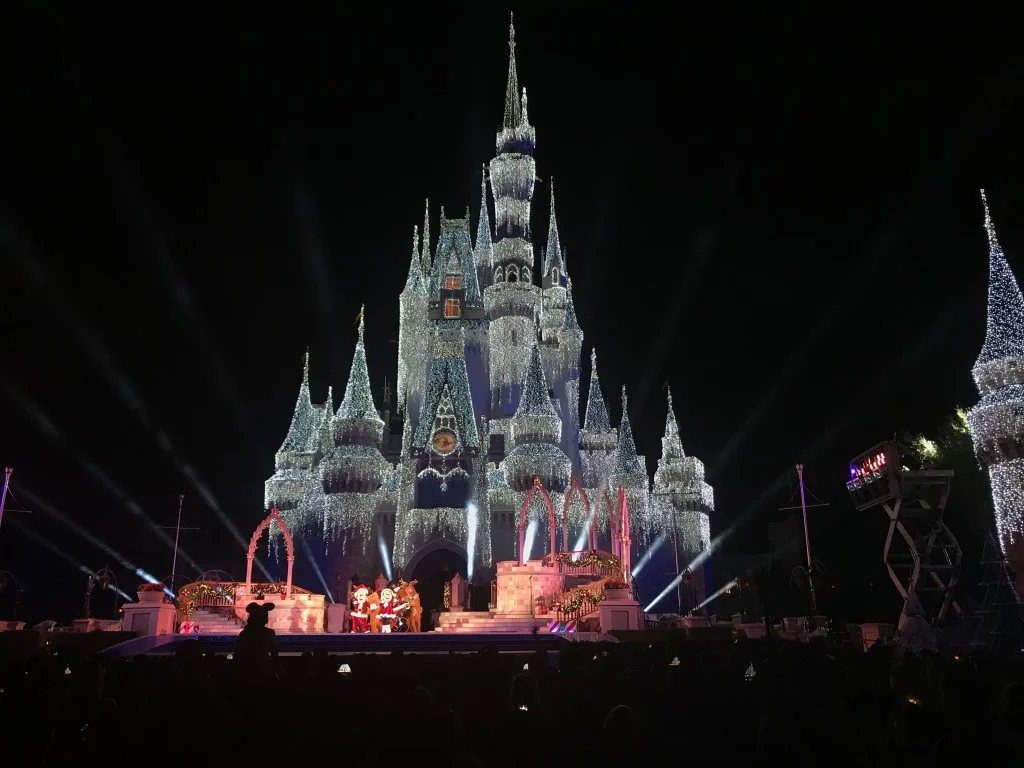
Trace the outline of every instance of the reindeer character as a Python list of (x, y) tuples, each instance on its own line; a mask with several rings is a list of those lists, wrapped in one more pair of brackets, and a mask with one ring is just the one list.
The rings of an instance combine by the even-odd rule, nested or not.
[(400, 581), (398, 594), (399, 600), (409, 608), (407, 619), (409, 632), (421, 632), (423, 608), (422, 608), (420, 596), (415, 588), (416, 580), (409, 582)]
[(369, 629), (370, 633), (380, 633), (382, 625), (381, 619), (379, 617), (381, 598), (378, 592), (375, 590), (367, 596), (368, 619)]

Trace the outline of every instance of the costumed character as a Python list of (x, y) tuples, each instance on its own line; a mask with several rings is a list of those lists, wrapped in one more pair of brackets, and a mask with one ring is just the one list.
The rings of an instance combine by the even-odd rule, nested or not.
[(389, 634), (392, 630), (392, 623), (397, 617), (398, 612), (403, 606), (398, 603), (393, 589), (388, 586), (381, 590), (378, 617), (381, 623), (381, 631)]
[(408, 610), (407, 619), (409, 632), (420, 632), (422, 624), (422, 615), (423, 611), (420, 596), (415, 587), (417, 580), (410, 582), (401, 582), (398, 598), (408, 606)]
[(352, 608), (350, 616), (351, 618), (351, 633), (365, 633), (369, 632), (369, 590), (367, 586), (359, 584), (354, 587), (351, 604)]
[(369, 632), (374, 633), (379, 633), (382, 629), (382, 624), (379, 617), (381, 598), (376, 590), (369, 594), (367, 600)]
[(273, 603), (260, 604), (252, 601), (246, 608), (248, 619), (245, 626), (238, 635), (234, 650), (235, 663), (246, 675), (258, 677), (276, 677), (276, 666), (278, 651), (275, 631), (267, 626), (269, 618), (269, 612), (274, 609)]

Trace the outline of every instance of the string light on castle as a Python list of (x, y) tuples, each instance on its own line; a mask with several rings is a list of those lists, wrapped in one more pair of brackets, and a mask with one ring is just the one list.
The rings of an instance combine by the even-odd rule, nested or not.
[(982, 400), (966, 415), (978, 459), (988, 467), (995, 512), (995, 526), (1004, 552), (1024, 536), (1024, 463), (1021, 459), (1024, 430), (1024, 296), (1000, 246), (985, 194), (982, 190), (985, 227), (989, 243), (989, 275), (987, 324), (984, 344), (972, 372)]
[[(698, 460), (684, 455), (677, 427), (673, 427), (664, 475), (693, 498), (673, 512), (652, 499), (645, 459), (637, 451), (624, 392), (621, 426), (613, 427), (601, 390), (595, 351), (591, 351), (590, 381), (582, 381), (581, 358), (584, 335), (577, 309), (585, 306), (568, 273), (565, 247), (578, 223), (557, 215), (554, 179), (550, 179), (549, 220), (544, 244), (534, 244), (530, 210), (538, 177), (534, 154), (537, 138), (516, 66), (514, 25), (510, 24), (505, 102), (492, 159), (481, 167), (478, 219), (447, 217), (443, 206), (432, 220), (429, 201), (425, 202), (423, 225), (414, 226), (400, 293), (396, 400), (374, 401), (370, 362), (365, 344), (366, 313), (360, 309), (348, 378), (336, 412), (330, 392), (324, 405), (311, 402), (308, 355), (291, 423), (263, 492), (267, 508), (277, 507), (284, 523), (298, 536), (323, 539), (310, 548), (338, 560), (331, 567), (346, 573), (377, 572), (379, 552), (388, 552), (395, 569), (413, 569), (425, 550), (441, 543), (474, 558), (474, 574), (516, 555), (518, 517), (536, 477), (556, 510), (564, 548), (572, 545), (592, 520), (601, 537), (607, 537), (621, 485), (638, 532), (635, 543), (640, 548), (677, 516), (694, 542), (705, 540), (714, 498)], [(536, 494), (526, 514), (546, 529), (548, 508)], [(584, 418), (580, 424), (580, 399), (585, 393)]]

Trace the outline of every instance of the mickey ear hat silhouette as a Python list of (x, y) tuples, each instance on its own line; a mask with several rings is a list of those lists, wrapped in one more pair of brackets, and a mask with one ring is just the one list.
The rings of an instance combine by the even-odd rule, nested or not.
[(274, 609), (273, 603), (267, 603), (261, 606), (259, 603), (253, 602), (246, 606), (246, 612), (249, 614), (257, 613), (261, 612), (265, 614)]

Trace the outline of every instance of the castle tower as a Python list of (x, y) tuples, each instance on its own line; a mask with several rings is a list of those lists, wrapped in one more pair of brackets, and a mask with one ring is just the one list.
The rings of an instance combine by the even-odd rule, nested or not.
[(699, 552), (710, 547), (710, 521), (709, 514), (714, 508), (713, 488), (705, 481), (705, 472), (703, 463), (695, 457), (685, 455), (673, 407), (671, 390), (669, 389), (665, 432), (662, 441), (662, 453), (655, 474), (651, 505), (653, 518), (660, 519), (663, 530), (675, 538), (678, 544), (680, 561), (684, 563), (691, 561)]
[(535, 477), (539, 477), (546, 490), (562, 493), (568, 488), (571, 477), (571, 462), (559, 446), (561, 439), (561, 420), (552, 403), (545, 378), (538, 345), (535, 343), (532, 348), (530, 364), (526, 377), (520, 402), (511, 424), (511, 435), (513, 447), (502, 464), (509, 487), (514, 491), (525, 493), (529, 491)]
[(442, 208), (439, 236), (428, 291), (428, 317), (440, 340), (449, 341), (458, 338), (465, 343), (464, 358), (477, 422), (485, 415), (488, 398), (487, 350), (488, 332), (482, 298), (478, 283), (474, 251), (470, 235), (470, 223), (468, 212), (465, 219), (447, 219)]
[(422, 265), (416, 228), (414, 228), (412, 253), (407, 280), (399, 299), (400, 312), (399, 325), (397, 401), (400, 409), (408, 406), (414, 419), (418, 416), (426, 378), (430, 332), (427, 321), (428, 298), (426, 285), (422, 273)]
[[(550, 212), (548, 234), (544, 253), (542, 277), (542, 309), (540, 317), (541, 333), (541, 352), (549, 382), (556, 385), (565, 379), (565, 368), (559, 348), (559, 334), (565, 320), (567, 297), (567, 277), (565, 273), (562, 251), (557, 225), (555, 206), (554, 177), (552, 178), (550, 193)], [(578, 353), (576, 363), (578, 367)]]
[(978, 459), (988, 468), (995, 513), (995, 525), (1003, 553), (1016, 571), (1020, 582), (1024, 573), (1024, 416), (1024, 308), (1024, 297), (998, 241), (985, 196), (981, 191), (990, 250), (987, 329), (984, 345), (971, 372), (982, 399), (971, 410), (967, 418)]
[(313, 470), (321, 451), (322, 418), (310, 401), (309, 380), (309, 353), (307, 349), (304, 360), (303, 376), (289, 429), (284, 441), (275, 456), (275, 473), (264, 482), (265, 509), (276, 507), (283, 512), (297, 510), (307, 492), (316, 486), (317, 478)]
[(343, 400), (332, 420), (334, 449), (320, 461), (321, 482), (325, 498), (325, 528), (357, 532), (365, 549), (374, 540), (373, 519), (381, 500), (378, 492), (391, 471), (391, 467), (382, 454), (384, 423), (373, 402), (364, 344), (365, 318), (360, 310), (357, 341)]
[(492, 415), (497, 418), (507, 417), (516, 411), (536, 334), (535, 319), (540, 308), (540, 290), (532, 283), (534, 258), (530, 228), (530, 209), (536, 172), (533, 154), (536, 137), (535, 130), (528, 122), (525, 88), (520, 99), (516, 68), (514, 27), (510, 26), (510, 54), (503, 126), (496, 138), (497, 154), (490, 164), (490, 179), (495, 208), (496, 241), (493, 245), (492, 276), (484, 295), (487, 315), (490, 319), (490, 340), (489, 369)]
[(493, 268), (493, 240), (487, 203), (487, 192), (486, 165), (482, 168), (481, 189), (481, 199), (476, 241), (474, 247), (474, 253), (476, 265), (478, 285), (482, 291), (491, 283)]
[(563, 448), (570, 457), (575, 472), (580, 472), (580, 433), (579, 412), (580, 390), (580, 358), (584, 335), (577, 318), (573, 301), (571, 280), (568, 280), (566, 288), (566, 304), (561, 327), (558, 332), (559, 368), (564, 374), (555, 390), (565, 404), (563, 411)]
[(629, 508), (631, 528), (639, 527), (642, 541), (646, 543), (653, 534), (661, 533), (660, 521), (651, 515), (649, 501), (649, 481), (644, 458), (638, 454), (633, 436), (628, 414), (628, 401), (625, 384), (622, 388), (622, 417), (612, 479), (616, 490), (620, 487), (625, 489)]

